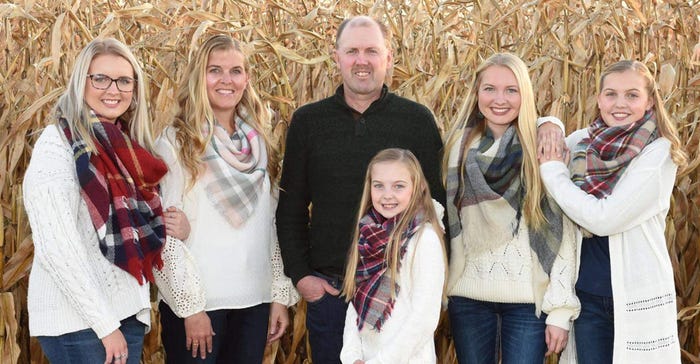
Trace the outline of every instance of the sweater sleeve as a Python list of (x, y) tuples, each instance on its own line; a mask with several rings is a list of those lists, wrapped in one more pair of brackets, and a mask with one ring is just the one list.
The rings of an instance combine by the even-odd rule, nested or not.
[[(279, 303), (289, 307), (297, 303), (300, 297), (293, 284), (290, 278), (284, 274), (284, 266), (277, 237), (275, 218), (273, 218), (271, 224), (271, 236), (272, 240), (270, 245), (271, 251), (270, 251), (272, 274), (271, 298), (273, 302)], [(278, 193), (274, 193), (271, 199), (272, 208), (271, 211), (275, 211), (278, 197)]]
[(113, 313), (103, 288), (92, 272), (93, 267), (88, 249), (97, 248), (95, 242), (81, 240), (78, 224), (92, 222), (80, 220), (77, 215), (82, 200), (72, 153), (69, 147), (62, 139), (57, 128), (52, 125), (45, 130), (35, 145), (32, 156), (23, 184), (23, 199), (31, 227), (34, 246), (34, 258), (49, 274), (75, 310), (95, 332), (100, 339), (120, 328), (120, 321)]
[(580, 303), (575, 293), (575, 283), (577, 279), (578, 267), (577, 263), (578, 259), (577, 250), (579, 236), (576, 226), (565, 216), (563, 216), (563, 232), (562, 241), (556, 258), (552, 267), (549, 279), (549, 283), (545, 291), (542, 304), (542, 311), (548, 314), (546, 321), (547, 324), (557, 326), (563, 329), (569, 330), (573, 320), (577, 318), (580, 312)]
[(298, 111), (294, 115), (287, 134), (286, 143), (280, 186), (280, 197), (276, 215), (277, 231), (285, 272), (292, 280), (295, 285), (303, 277), (312, 274), (312, 270), (309, 264), (309, 252), (310, 246), (309, 235), (309, 215), (310, 193), (308, 183), (308, 151), (304, 143), (305, 131), (298, 120)]
[(557, 161), (544, 162), (539, 168), (545, 187), (569, 218), (590, 232), (600, 236), (608, 236), (626, 231), (636, 226), (668, 209), (677, 166), (672, 162), (670, 155), (670, 141), (661, 138), (646, 147), (628, 166), (609, 196), (600, 199), (588, 194), (575, 185), (570, 179), (569, 171), (564, 163)]
[[(200, 281), (200, 277), (196, 262), (184, 242), (169, 235), (161, 254), (164, 264), (161, 270), (154, 269), (154, 277), (160, 294), (168, 305), (178, 317), (187, 317), (204, 310), (206, 303), (206, 296)], [(177, 159), (174, 144), (168, 139), (173, 137), (172, 130), (168, 128), (156, 142), (155, 150), (168, 166), (168, 172), (161, 181), (161, 192), (164, 208), (174, 206), (181, 209), (185, 185), (185, 173)]]
[[(437, 327), (440, 315), (443, 286), (445, 275), (445, 266), (443, 248), (436, 232), (429, 227), (425, 227), (416, 241), (415, 250), (412, 254), (413, 260), (411, 265), (404, 267), (410, 275), (412, 290), (409, 297), (411, 309), (409, 315), (401, 323), (401, 327), (396, 329), (396, 333), (378, 353), (376, 357), (367, 359), (365, 364), (377, 364), (406, 363), (414, 354), (412, 349), (423, 347), (426, 341), (434, 339), (434, 332)], [(410, 250), (407, 254), (411, 254)]]
[(347, 309), (343, 336), (343, 345), (340, 354), (340, 359), (343, 364), (352, 364), (357, 360), (362, 360), (363, 358), (361, 339), (357, 325), (357, 313), (353, 305), (349, 304)]

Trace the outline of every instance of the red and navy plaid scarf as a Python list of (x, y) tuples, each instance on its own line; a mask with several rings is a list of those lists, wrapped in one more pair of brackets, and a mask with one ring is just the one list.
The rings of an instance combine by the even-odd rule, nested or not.
[[(383, 324), (390, 315), (395, 301), (391, 293), (391, 280), (386, 259), (386, 247), (396, 224), (400, 220), (402, 213), (387, 220), (372, 207), (368, 212), (359, 222), (359, 239), (358, 243), (359, 259), (355, 277), (357, 289), (352, 301), (354, 307), (358, 314), (357, 326), (360, 331), (366, 322), (379, 332)], [(415, 234), (422, 222), (420, 214), (414, 220), (410, 222), (407, 230), (402, 235), (399, 264), (406, 251), (408, 240)], [(395, 294), (398, 294), (400, 286), (395, 284)]]
[(152, 267), (160, 269), (163, 264), (160, 253), (166, 236), (161, 203), (157, 190), (159, 181), (167, 173), (167, 165), (126, 135), (119, 126), (112, 123), (101, 122), (92, 114), (91, 124), (94, 135), (95, 152), (88, 151), (82, 138), (73, 135), (65, 119), (59, 116), (59, 124), (73, 150), (77, 174), (81, 188), (81, 194), (88, 207), (91, 219), (98, 236), (100, 249), (106, 259), (135, 277), (140, 284), (144, 284), (144, 275), (148, 281), (153, 281)]
[(655, 113), (651, 110), (646, 112), (642, 118), (636, 122), (627, 125), (610, 127), (599, 117), (589, 126), (588, 131), (589, 135), (578, 143), (574, 148), (571, 161), (572, 181), (583, 190), (601, 199), (609, 195), (632, 159), (640, 153), (644, 147), (654, 141), (658, 136)]

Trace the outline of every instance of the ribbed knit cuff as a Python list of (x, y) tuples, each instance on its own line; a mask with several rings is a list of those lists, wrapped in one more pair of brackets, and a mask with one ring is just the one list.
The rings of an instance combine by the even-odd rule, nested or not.
[(552, 325), (566, 330), (570, 330), (571, 324), (571, 318), (575, 313), (574, 309), (563, 308), (559, 308), (549, 312), (546, 321), (546, 325)]

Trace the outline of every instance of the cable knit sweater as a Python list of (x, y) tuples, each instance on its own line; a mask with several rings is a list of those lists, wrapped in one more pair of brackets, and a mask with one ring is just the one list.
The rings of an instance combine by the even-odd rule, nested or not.
[[(540, 169), (546, 189), (559, 204), (562, 210), (575, 222), (593, 234), (609, 237), (611, 276), (614, 305), (614, 323), (615, 329), (613, 362), (617, 364), (681, 363), (676, 317), (676, 300), (673, 271), (666, 245), (665, 224), (677, 168), (670, 156), (670, 142), (664, 138), (659, 138), (647, 146), (632, 160), (607, 198), (600, 199), (588, 194), (571, 182), (568, 168), (563, 162), (553, 161), (541, 164)], [(588, 132), (583, 128), (567, 137), (567, 145), (571, 150)]]
[(406, 253), (402, 259), (397, 282), (400, 287), (391, 315), (383, 325), (380, 332), (375, 331), (370, 325), (365, 325), (360, 332), (357, 326), (357, 312), (352, 304), (348, 305), (343, 338), (343, 346), (340, 356), (343, 364), (353, 364), (356, 359), (364, 360), (366, 364), (428, 364), (437, 362), (434, 344), (434, 332), (438, 324), (440, 314), (442, 291), (445, 275), (445, 263), (440, 239), (431, 224), (425, 224), (421, 231), (409, 240)]
[(284, 275), (282, 260), (277, 242), (274, 215), (276, 204), (276, 193), (270, 193), (270, 180), (266, 178), (261, 188), (269, 193), (261, 193), (255, 211), (241, 227), (234, 227), (218, 212), (208, 197), (202, 183), (197, 182), (190, 190), (186, 188), (189, 175), (178, 159), (175, 129), (168, 127), (156, 143), (156, 151), (168, 165), (169, 171), (161, 183), (164, 207), (175, 206), (183, 210), (189, 220), (191, 233), (185, 242), (169, 237), (163, 253), (165, 268), (160, 272), (156, 272), (156, 281), (161, 295), (172, 310), (180, 317), (186, 317), (203, 310), (231, 309), (244, 308), (267, 302), (275, 302), (290, 306), (297, 302), (299, 297), (290, 280)]
[(23, 200), (32, 230), (35, 251), (29, 282), (28, 298), (29, 328), (31, 336), (55, 336), (90, 328), (101, 339), (120, 327), (121, 320), (134, 315), (143, 323), (150, 327), (150, 300), (148, 284), (140, 285), (133, 276), (108, 261), (100, 252), (98, 239), (85, 202), (82, 198), (71, 149), (56, 126), (51, 124), (42, 133), (36, 143), (23, 181)]
[[(478, 229), (482, 231), (475, 236), (482, 236), (481, 241), (465, 241), (467, 233), (452, 237), (447, 293), (451, 296), (460, 296), (485, 301), (507, 303), (534, 303), (538, 309), (548, 314), (547, 323), (567, 330), (580, 311), (580, 303), (576, 297), (574, 288), (577, 272), (577, 261), (576, 244), (578, 231), (570, 220), (563, 219), (563, 239), (549, 276), (545, 273), (530, 246), (526, 222), (522, 216), (517, 234), (513, 236), (497, 237), (489, 233), (488, 224), (481, 224), (469, 219), (465, 206), (460, 214), (463, 229)], [(500, 210), (492, 209), (485, 211), (485, 207), (471, 209), (472, 213), (486, 214), (492, 219)], [(460, 146), (457, 142), (450, 154), (450, 165), (456, 165)], [(494, 155), (498, 149), (500, 138), (492, 146), (485, 154)]]

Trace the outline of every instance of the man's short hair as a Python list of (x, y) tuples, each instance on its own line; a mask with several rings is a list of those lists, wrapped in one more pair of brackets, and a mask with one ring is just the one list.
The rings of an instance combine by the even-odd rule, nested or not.
[(337, 49), (339, 45), (338, 43), (341, 36), (343, 32), (347, 26), (362, 26), (366, 27), (372, 24), (376, 24), (379, 28), (386, 44), (389, 49), (389, 40), (390, 36), (388, 28), (384, 23), (374, 18), (367, 16), (356, 16), (344, 20), (338, 28), (336, 36), (335, 47)]

